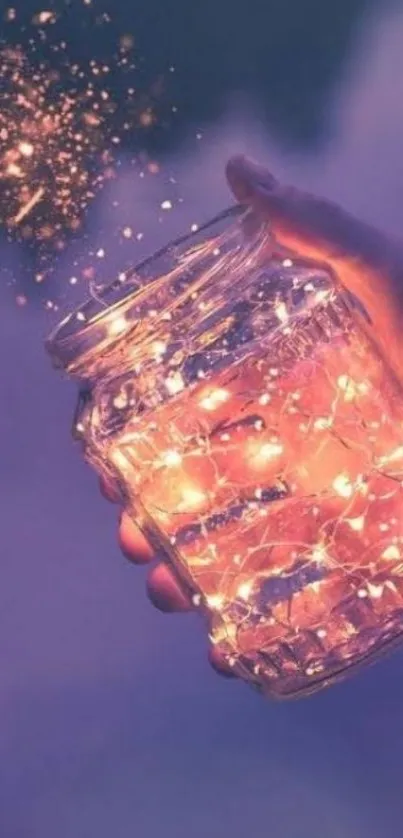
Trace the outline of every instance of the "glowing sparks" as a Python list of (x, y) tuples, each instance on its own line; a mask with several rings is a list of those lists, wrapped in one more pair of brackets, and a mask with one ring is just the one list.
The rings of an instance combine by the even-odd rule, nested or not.
[(220, 594), (213, 594), (206, 597), (206, 602), (209, 608), (215, 611), (219, 611), (223, 606), (225, 602), (225, 598)]
[(179, 393), (184, 389), (185, 385), (184, 380), (182, 376), (179, 372), (175, 372), (170, 375), (165, 381), (165, 385), (167, 392), (171, 395), (175, 395)]
[(56, 14), (52, 11), (43, 10), (35, 15), (32, 22), (37, 25), (42, 25), (54, 23), (56, 22)]
[(39, 187), (27, 202), (21, 206), (17, 214), (11, 221), (12, 225), (19, 225), (22, 221), (42, 199), (45, 193), (43, 187)]
[(275, 313), (280, 322), (284, 323), (288, 320), (289, 316), (286, 304), (282, 301), (281, 301), (276, 304), (275, 309)]
[(321, 564), (325, 562), (328, 558), (326, 547), (322, 544), (318, 544), (312, 552), (312, 558), (315, 563)]
[(262, 464), (266, 463), (271, 460), (280, 456), (284, 452), (284, 447), (282, 443), (276, 441), (264, 443), (256, 452), (255, 455), (255, 460), (258, 464)]
[(182, 499), (178, 505), (178, 511), (183, 512), (188, 512), (196, 510), (205, 505), (207, 498), (205, 493), (196, 487), (183, 485), (181, 488)]
[(30, 142), (22, 141), (18, 146), (18, 150), (22, 157), (24, 157), (29, 158), (33, 156), (35, 150), (35, 146), (31, 143)]
[(70, 67), (71, 83), (64, 91), (59, 88), (59, 74), (44, 64), (32, 65), (19, 49), (7, 48), (0, 53), (0, 71), (3, 87), (0, 119), (0, 221), (10, 227), (19, 226), (29, 218), (29, 227), (25, 224), (20, 234), (25, 238), (34, 237), (41, 241), (49, 241), (77, 229), (83, 213), (107, 177), (112, 157), (104, 151), (107, 131), (104, 127), (109, 105), (91, 79), (77, 92), (80, 72), (78, 67)]
[[(9, 38), (6, 28), (0, 46), (0, 74), (2, 95), (0, 117), (0, 221), (11, 239), (30, 244), (40, 264), (44, 280), (52, 273), (57, 257), (72, 236), (81, 230), (90, 205), (101, 189), (116, 176), (119, 163), (117, 153), (128, 130), (144, 133), (144, 128), (156, 122), (157, 97), (162, 93), (161, 85), (149, 94), (138, 86), (133, 36), (129, 33), (118, 36), (116, 45), (105, 55), (94, 59), (91, 52), (78, 63), (74, 44), (60, 37), (62, 32), (71, 33), (71, 25), (63, 27), (64, 17), (75, 13), (68, 2), (60, 11), (44, 8), (28, 18), (13, 8), (6, 9), (3, 19), (11, 29)], [(82, 0), (87, 9), (77, 9), (80, 32), (97, 35), (93, 30), (112, 22), (108, 12), (100, 12), (90, 0)], [(127, 225), (121, 231), (122, 240), (141, 240), (144, 234)], [(25, 46), (11, 46), (15, 38), (14, 23), (20, 17)], [(79, 270), (83, 278), (94, 278), (97, 268), (91, 264)], [(146, 168), (150, 173), (159, 171), (158, 163), (151, 161)], [(55, 301), (49, 300), (45, 307), (56, 310)], [(91, 263), (95, 254), (90, 252), (86, 257)], [(147, 104), (152, 96), (154, 106)]]
[(403, 446), (399, 446), (390, 453), (378, 458), (378, 464), (381, 466), (398, 462), (399, 460), (403, 460)]

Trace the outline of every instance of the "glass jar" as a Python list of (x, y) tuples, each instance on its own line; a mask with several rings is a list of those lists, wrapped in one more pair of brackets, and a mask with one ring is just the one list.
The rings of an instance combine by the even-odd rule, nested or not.
[(367, 334), (368, 316), (358, 301), (342, 287), (328, 268), (280, 253), (267, 228), (251, 215), (232, 207), (197, 232), (170, 245), (137, 267), (131, 274), (94, 294), (91, 300), (61, 323), (47, 344), (55, 364), (80, 381), (80, 399), (73, 433), (82, 441), (86, 458), (100, 474), (117, 483), (125, 506), (148, 539), (169, 564), (195, 604), (207, 617), (211, 640), (239, 676), (270, 696), (283, 697), (311, 693), (385, 651), (400, 639), (403, 626), (402, 495), (403, 461), (403, 400), (400, 387)]

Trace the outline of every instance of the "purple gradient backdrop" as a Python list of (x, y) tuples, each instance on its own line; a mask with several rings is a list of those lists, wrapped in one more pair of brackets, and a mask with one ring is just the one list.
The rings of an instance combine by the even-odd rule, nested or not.
[[(116, 511), (99, 498), (95, 478), (83, 464), (69, 437), (76, 388), (54, 375), (41, 343), (52, 322), (29, 306), (22, 310), (15, 307), (4, 254), (1, 285), (0, 378), (2, 394), (0, 468), (2, 545), (0, 599), (0, 836), (7, 838), (206, 838), (254, 836), (264, 838), (374, 838), (400, 836), (403, 807), (400, 778), (403, 766), (403, 652), (344, 685), (307, 701), (281, 705), (265, 703), (241, 685), (222, 681), (211, 673), (206, 662), (204, 629), (196, 616), (165, 617), (152, 610), (145, 597), (143, 571), (132, 568), (120, 557), (115, 543)], [(112, 209), (110, 194), (94, 208), (90, 224), (94, 244), (106, 246), (105, 273), (120, 268), (124, 252), (107, 233), (127, 223), (146, 234), (137, 255), (153, 249), (168, 237), (226, 204), (228, 198), (221, 170), (229, 153), (242, 149), (269, 162), (281, 176), (340, 200), (350, 209), (392, 231), (400, 232), (403, 207), (402, 164), (403, 113), (398, 82), (403, 76), (403, 14), (366, 31), (331, 113), (335, 139), (323, 157), (312, 160), (284, 158), (261, 131), (258, 114), (235, 102), (226, 120), (198, 144), (193, 140), (164, 166), (177, 177), (179, 187), (163, 186), (163, 177), (139, 181), (123, 161), (121, 179), (111, 189), (119, 195), (120, 210)], [(185, 200), (158, 223), (160, 201), (178, 194)], [(19, 254), (15, 252), (9, 268), (18, 273)], [(60, 271), (66, 273), (74, 255), (71, 251)]]

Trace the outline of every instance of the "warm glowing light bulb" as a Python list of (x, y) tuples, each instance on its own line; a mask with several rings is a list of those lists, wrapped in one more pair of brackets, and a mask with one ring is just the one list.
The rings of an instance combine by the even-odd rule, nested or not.
[(109, 322), (108, 327), (108, 334), (111, 336), (117, 336), (123, 333), (126, 329), (128, 324), (126, 318), (123, 316), (116, 316)]
[(205, 493), (196, 487), (188, 486), (182, 486), (181, 489), (182, 500), (178, 505), (178, 511), (183, 512), (193, 511), (205, 504), (207, 497)]
[(347, 522), (353, 531), (359, 532), (363, 530), (365, 525), (365, 517), (366, 516), (362, 515), (354, 518), (349, 518), (348, 517)]
[(181, 454), (177, 451), (172, 449), (167, 451), (163, 453), (161, 459), (164, 465), (174, 467), (180, 465), (182, 462), (182, 458)]
[(213, 610), (220, 610), (224, 604), (225, 600), (223, 595), (216, 593), (218, 594), (214, 594), (206, 596), (206, 602), (209, 607)]
[(249, 580), (244, 582), (239, 585), (237, 592), (238, 597), (244, 600), (248, 600), (252, 592), (253, 588), (253, 581)]
[(208, 411), (212, 411), (216, 409), (228, 400), (230, 393), (226, 390), (221, 388), (217, 388), (202, 397), (199, 403), (201, 407)]
[(269, 461), (281, 455), (284, 450), (284, 446), (279, 442), (267, 442), (269, 443), (264, 443), (256, 454), (256, 458), (260, 461), (265, 462)]
[(319, 417), (314, 421), (313, 426), (315, 430), (324, 430), (328, 428), (333, 424), (333, 420), (332, 417)]
[(372, 583), (368, 582), (368, 590), (372, 598), (377, 599), (381, 598), (384, 592), (384, 589), (386, 587), (382, 584), (380, 585), (376, 585)]
[(339, 474), (334, 480), (332, 485), (335, 490), (337, 494), (344, 498), (348, 498), (352, 496), (354, 488), (352, 484), (347, 475), (343, 474)]

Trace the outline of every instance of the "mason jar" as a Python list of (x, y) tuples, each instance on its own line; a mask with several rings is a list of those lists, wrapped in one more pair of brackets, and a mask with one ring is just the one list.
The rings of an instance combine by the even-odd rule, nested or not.
[(79, 382), (80, 393), (73, 434), (82, 442), (85, 456), (99, 473), (118, 487), (123, 505), (206, 618), (210, 639), (236, 674), (269, 696), (288, 697), (310, 693), (340, 678), (364, 662), (370, 662), (400, 640), (403, 625), (402, 496), (403, 462), (403, 398), (399, 385), (371, 339), (369, 317), (359, 301), (345, 290), (329, 268), (280, 251), (267, 225), (234, 206), (192, 234), (167, 246), (122, 278), (94, 293), (89, 301), (63, 321), (47, 343), (54, 363)]

